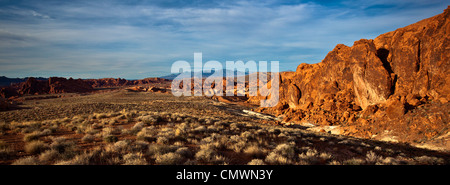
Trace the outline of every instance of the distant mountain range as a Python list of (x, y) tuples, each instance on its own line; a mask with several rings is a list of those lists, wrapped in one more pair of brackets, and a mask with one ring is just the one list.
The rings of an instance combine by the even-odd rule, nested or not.
[[(190, 72), (172, 74), (164, 76), (158, 77), (161, 78), (169, 80), (172, 80), (181, 75), (181, 77), (189, 78), (193, 76), (199, 76), (201, 73), (203, 78), (206, 78), (214, 74), (214, 69), (211, 73), (207, 73), (203, 72), (203, 73), (198, 72), (194, 72), (188, 73)], [(25, 82), (31, 77), (19, 78), (9, 78), (4, 76), (0, 76), (0, 87), (4, 87), (23, 82)], [(235, 76), (242, 76), (250, 74), (248, 73), (250, 72), (235, 71), (227, 70), (223, 69), (223, 73), (224, 77), (227, 73), (233, 73), (234, 71)], [(39, 77), (33, 77), (37, 80), (43, 81), (47, 81), (49, 78)], [(90, 79), (83, 79), (86, 80), (92, 80)]]
[[(159, 77), (165, 79), (172, 80), (179, 76), (183, 78), (189, 78), (202, 75), (203, 78), (206, 78), (214, 74), (215, 73), (214, 69), (211, 73), (199, 72), (189, 72), (179, 73), (163, 76)], [(249, 74), (249, 72), (235, 71), (223, 69), (223, 76), (225, 77), (227, 74), (235, 72), (234, 73), (234, 75), (237, 76), (244, 76)]]

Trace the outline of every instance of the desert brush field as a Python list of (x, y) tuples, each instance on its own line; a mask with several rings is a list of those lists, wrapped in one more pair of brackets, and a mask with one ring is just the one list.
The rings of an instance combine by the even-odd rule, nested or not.
[(405, 143), (392, 143), (310, 131), (300, 126), (281, 126), (277, 118), (252, 112), (252, 107), (219, 102), (206, 97), (176, 97), (170, 94), (150, 92), (133, 92), (119, 89), (100, 93), (86, 94), (67, 94), (59, 98), (44, 98), (50, 95), (37, 95), (27, 96), (18, 109), (0, 112), (0, 164), (7, 165), (162, 165), (315, 165), (406, 165), (450, 164), (450, 157), (448, 153), (417, 148)]

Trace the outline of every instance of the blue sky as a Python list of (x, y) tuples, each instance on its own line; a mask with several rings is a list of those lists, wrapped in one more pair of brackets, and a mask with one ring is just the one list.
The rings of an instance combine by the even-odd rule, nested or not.
[(182, 1), (176, 0), (133, 0), (129, 1), (111, 0), (62, 1), (58, 0), (0, 0), (0, 76), (15, 77), (37, 76), (46, 77), (55, 76), (81, 78), (102, 78), (107, 77), (135, 79), (165, 75), (169, 74), (172, 63), (178, 60), (193, 61), (194, 52), (203, 52), (203, 61), (216, 60), (224, 63), (228, 60), (280, 61), (280, 70), (295, 70), (299, 63), (319, 63), (335, 45), (341, 43), (351, 46), (353, 42), (362, 38), (372, 39), (380, 34), (397, 29), (443, 12), (447, 5), (445, 1), (425, 0), (395, 1), (391, 0), (371, 1), (364, 0), (336, 1), (283, 1), (229, 0), (225, 1), (205, 0)]

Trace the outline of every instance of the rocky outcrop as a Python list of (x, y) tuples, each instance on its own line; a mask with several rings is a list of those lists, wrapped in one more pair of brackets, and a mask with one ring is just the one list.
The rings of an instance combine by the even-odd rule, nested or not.
[[(408, 111), (432, 102), (446, 104), (450, 98), (450, 73), (449, 69), (450, 59), (450, 8), (447, 8), (443, 13), (397, 30), (383, 34), (372, 40), (362, 39), (355, 42), (351, 47), (339, 44), (318, 64), (300, 64), (295, 72), (286, 72), (280, 73), (280, 100), (277, 106), (273, 108), (260, 108), (259, 111), (278, 115), (284, 115), (285, 122), (311, 122), (323, 125), (336, 125), (351, 126), (352, 134), (368, 137), (375, 135), (372, 128), (377, 124), (397, 124), (392, 121), (404, 121), (403, 117)], [(429, 125), (446, 125), (441, 123), (448, 122), (448, 111), (441, 110), (443, 117), (435, 120)], [(253, 102), (260, 97), (252, 97), (249, 101)]]

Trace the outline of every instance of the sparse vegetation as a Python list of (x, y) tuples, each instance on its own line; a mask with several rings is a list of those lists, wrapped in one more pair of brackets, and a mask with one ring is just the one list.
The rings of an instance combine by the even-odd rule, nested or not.
[[(108, 165), (183, 165), (212, 164), (216, 165), (231, 164), (266, 165), (314, 165), (318, 164), (339, 165), (386, 165), (409, 164), (450, 164), (450, 155), (401, 145), (314, 132), (297, 128), (277, 126), (273, 122), (234, 114), (241, 108), (230, 105), (217, 105), (214, 101), (201, 97), (175, 97), (167, 95), (130, 94), (118, 91), (109, 94), (74, 97), (67, 102), (86, 102), (75, 104), (62, 104), (51, 99), (41, 100), (39, 109), (26, 109), (13, 111), (8, 114), (0, 112), (0, 158), (2, 164), (87, 165), (95, 164)], [(17, 117), (18, 113), (27, 115), (28, 120)], [(13, 146), (19, 142), (23, 147)], [(20, 149), (26, 152), (19, 155)], [(5, 142), (5, 138), (12, 144)]]

